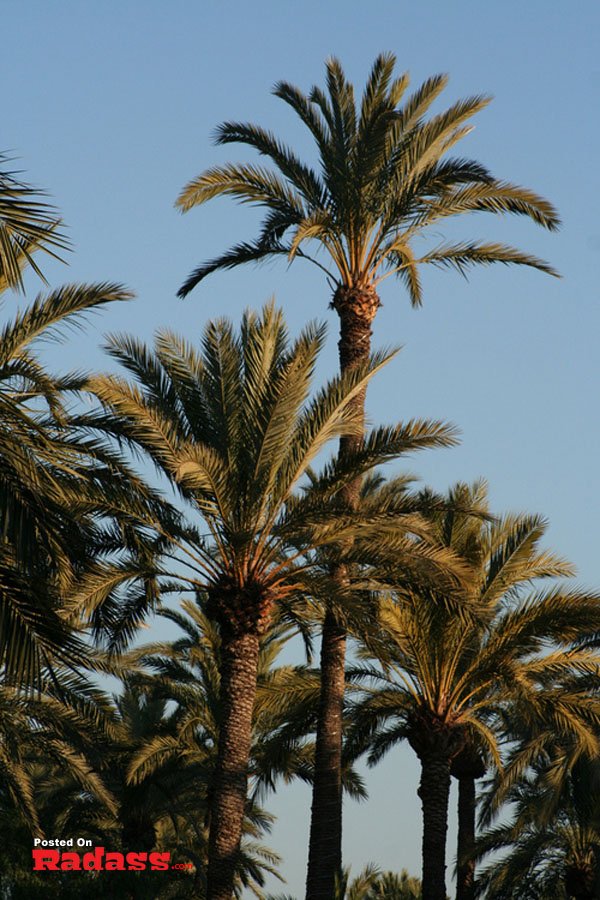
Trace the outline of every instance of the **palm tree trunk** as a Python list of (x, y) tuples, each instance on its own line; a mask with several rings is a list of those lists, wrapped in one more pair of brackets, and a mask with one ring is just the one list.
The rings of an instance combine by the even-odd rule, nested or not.
[(247, 792), (248, 767), (251, 742), (252, 718), (256, 693), (259, 639), (256, 633), (228, 634), (224, 631), (221, 648), (221, 702), (222, 710), (209, 839), (209, 860), (207, 876), (207, 900), (231, 900), (233, 894), (235, 867), (240, 847)]
[[(316, 735), (315, 768), (311, 814), (306, 900), (331, 900), (335, 894), (335, 884), (342, 874), (342, 722), (345, 685), (345, 659), (346, 631), (336, 618), (334, 610), (328, 608), (324, 622), (321, 650), (321, 692)], [(342, 374), (365, 363), (370, 357), (371, 325), (380, 303), (375, 291), (347, 289), (339, 287), (331, 304), (340, 316), (339, 360)], [(344, 489), (343, 499), (351, 507), (355, 507), (359, 498), (361, 478), (355, 480)], [(345, 436), (340, 441), (339, 453), (341, 457), (354, 451), (361, 441), (361, 436)], [(350, 401), (364, 423), (365, 390)], [(341, 582), (347, 579), (346, 567), (340, 565), (331, 575)]]
[(450, 783), (450, 761), (447, 754), (432, 749), (421, 755), (421, 779), (418, 793), (422, 803), (423, 821), (422, 852), (422, 900), (446, 900), (445, 861)]
[(318, 718), (319, 725), (326, 722), (328, 727), (318, 727), (315, 754), (315, 771), (312, 806), (307, 885), (307, 898), (333, 898), (335, 894), (335, 878), (341, 870), (342, 799), (341, 771), (342, 757), (342, 719), (345, 682), (345, 656), (346, 634), (344, 629), (338, 625), (332, 611), (327, 611), (323, 627), (321, 653), (321, 688)]
[(476, 815), (476, 779), (484, 777), (486, 770), (485, 761), (470, 739), (465, 734), (465, 743), (458, 753), (453, 757), (451, 765), (451, 775), (458, 780), (458, 831), (457, 854), (457, 885), (456, 900), (475, 900), (475, 867), (474, 854), (476, 829), (475, 825)]
[(474, 879), (475, 867), (474, 861), (476, 798), (475, 779), (471, 776), (460, 776), (458, 780), (458, 831), (457, 854), (457, 883), (456, 900), (474, 900), (475, 894), (475, 883)]

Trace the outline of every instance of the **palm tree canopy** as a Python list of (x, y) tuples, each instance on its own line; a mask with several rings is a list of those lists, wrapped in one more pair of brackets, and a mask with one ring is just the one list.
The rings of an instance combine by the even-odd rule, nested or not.
[[(215, 259), (196, 268), (178, 292), (185, 297), (208, 273), (277, 255), (305, 257), (326, 271), (338, 287), (362, 292), (373, 291), (384, 278), (394, 274), (402, 279), (415, 307), (423, 302), (418, 267), (425, 263), (453, 268), (464, 274), (471, 265), (498, 262), (531, 266), (552, 274), (557, 274), (546, 262), (502, 243), (470, 241), (440, 243), (418, 253), (414, 250), (415, 239), (453, 216), (476, 211), (527, 216), (550, 231), (558, 228), (559, 220), (553, 205), (530, 190), (495, 178), (483, 165), (470, 159), (447, 156), (448, 152), (473, 129), (469, 120), (490, 102), (486, 96), (471, 96), (428, 118), (429, 109), (448, 83), (445, 75), (432, 76), (407, 97), (408, 74), (394, 77), (395, 56), (382, 53), (375, 61), (359, 104), (338, 60), (330, 59), (326, 66), (326, 92), (315, 85), (307, 95), (288, 82), (278, 82), (273, 93), (290, 106), (310, 132), (318, 150), (318, 170), (302, 162), (293, 151), (268, 130), (253, 124), (225, 122), (215, 132), (218, 144), (240, 143), (251, 147), (272, 164), (231, 163), (209, 169), (186, 185), (176, 203), (182, 213), (217, 196), (229, 196), (267, 210), (257, 240), (238, 244)], [(321, 262), (306, 250), (310, 241), (325, 249), (329, 261)]]
[[(206, 525), (208, 534), (203, 535), (196, 526), (188, 529), (177, 545), (185, 543), (191, 590), (208, 590), (214, 614), (222, 624), (247, 626), (246, 614), (257, 615), (257, 628), (275, 600), (296, 589), (305, 549), (341, 539), (345, 522), (338, 517), (335, 529), (325, 500), (354, 475), (411, 448), (445, 445), (453, 441), (453, 430), (440, 423), (417, 421), (389, 428), (377, 428), (361, 441), (352, 462), (330, 463), (319, 483), (303, 495), (297, 489), (304, 474), (331, 440), (343, 434), (361, 434), (361, 422), (350, 402), (389, 357), (376, 353), (366, 366), (335, 379), (311, 397), (312, 374), (325, 336), (324, 326), (308, 325), (294, 342), (289, 340), (281, 313), (271, 303), (259, 314), (246, 312), (238, 335), (229, 320), (218, 320), (206, 326), (200, 354), (184, 340), (166, 331), (157, 336), (154, 353), (133, 338), (112, 338), (108, 350), (136, 377), (137, 385), (115, 376), (94, 379), (91, 385), (108, 413), (89, 417), (84, 423), (114, 436), (148, 455)], [(293, 540), (301, 535), (303, 545), (289, 552)], [(313, 498), (320, 490), (325, 498), (319, 509)]]
[[(405, 737), (418, 743), (421, 736), (434, 739), (432, 730), (457, 736), (456, 752), (467, 737), (486, 751), (501, 769), (498, 742), (508, 735), (500, 710), (509, 703), (527, 706), (531, 716), (547, 723), (545, 735), (572, 730), (589, 751), (596, 747), (597, 699), (572, 686), (573, 675), (596, 672), (598, 656), (584, 647), (576, 648), (572, 643), (593, 631), (600, 614), (599, 595), (567, 586), (533, 590), (531, 581), (573, 574), (568, 562), (538, 546), (547, 524), (538, 516), (508, 516), (493, 522), (456, 512), (457, 503), (487, 512), (485, 486), (481, 483), (472, 486), (458, 485), (451, 493), (455, 508), (437, 516), (438, 540), (454, 548), (473, 568), (471, 604), (459, 604), (437, 591), (405, 590), (382, 606), (382, 621), (385, 631), (381, 652), (385, 673), (377, 676), (385, 686), (366, 698), (357, 719), (371, 739), (370, 762), (376, 762), (394, 745)], [(514, 777), (540, 749), (541, 743), (531, 743), (527, 760), (512, 761)], [(364, 675), (376, 675), (375, 670), (367, 668)]]

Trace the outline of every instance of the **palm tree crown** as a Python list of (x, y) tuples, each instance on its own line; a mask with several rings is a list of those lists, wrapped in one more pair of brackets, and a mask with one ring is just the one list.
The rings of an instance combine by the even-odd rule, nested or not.
[[(320, 172), (305, 164), (270, 132), (253, 124), (226, 122), (217, 129), (218, 144), (244, 143), (269, 159), (275, 167), (233, 163), (211, 168), (193, 180), (182, 190), (176, 205), (184, 212), (221, 194), (267, 209), (257, 240), (239, 244), (194, 271), (178, 292), (183, 297), (211, 272), (276, 255), (301, 256), (321, 266), (339, 287), (333, 302), (336, 308), (347, 301), (347, 290), (371, 296), (371, 319), (378, 305), (376, 290), (382, 280), (393, 274), (403, 279), (415, 307), (423, 302), (417, 267), (423, 263), (453, 267), (462, 272), (472, 264), (498, 262), (528, 265), (556, 274), (547, 263), (503, 243), (464, 242), (439, 244), (419, 255), (412, 249), (416, 237), (447, 218), (473, 211), (525, 215), (552, 231), (560, 224), (553, 205), (529, 190), (494, 178), (482, 164), (468, 159), (447, 157), (447, 152), (472, 130), (469, 120), (489, 103), (489, 98), (477, 96), (458, 101), (445, 111), (426, 118), (428, 111), (447, 83), (446, 75), (432, 76), (405, 100), (409, 80), (406, 73), (394, 79), (394, 55), (382, 54), (375, 61), (359, 107), (339, 62), (331, 58), (327, 64), (327, 93), (314, 86), (307, 96), (290, 83), (279, 82), (273, 92), (289, 105), (310, 131), (318, 150)], [(305, 248), (311, 240), (324, 247), (334, 269), (312, 257)]]
[(351, 401), (389, 357), (376, 353), (367, 366), (332, 381), (309, 400), (312, 373), (326, 333), (323, 326), (309, 325), (295, 342), (289, 342), (282, 315), (271, 303), (259, 315), (247, 311), (237, 336), (228, 320), (211, 321), (204, 332), (202, 354), (173, 333), (159, 334), (154, 353), (131, 337), (112, 338), (108, 350), (138, 379), (136, 386), (115, 375), (94, 379), (90, 384), (110, 414), (80, 420), (113, 435), (148, 454), (206, 525), (207, 534), (191, 527), (180, 534), (179, 548), (185, 547), (190, 574), (176, 576), (193, 590), (207, 590), (209, 615), (227, 632), (265, 632), (274, 603), (297, 588), (308, 549), (337, 540), (344, 529), (340, 507), (333, 526), (328, 503), (354, 473), (363, 471), (406, 450), (452, 444), (453, 429), (441, 423), (422, 421), (375, 429), (362, 441), (352, 461), (330, 463), (305, 493), (295, 493), (301, 478), (327, 444), (340, 435), (362, 433)]
[(519, 897), (535, 900), (550, 898), (589, 900), (598, 897), (600, 889), (600, 823), (599, 806), (600, 770), (597, 756), (582, 756), (566, 743), (557, 742), (550, 753), (531, 767), (524, 778), (510, 791), (511, 817), (484, 834), (479, 844), (479, 855), (501, 850), (504, 854), (485, 870), (481, 879), (480, 896), (497, 900)]

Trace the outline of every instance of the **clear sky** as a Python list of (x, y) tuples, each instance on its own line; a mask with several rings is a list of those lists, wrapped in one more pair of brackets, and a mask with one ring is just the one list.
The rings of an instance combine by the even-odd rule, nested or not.
[[(3, 101), (0, 147), (18, 156), (29, 180), (48, 189), (64, 215), (74, 247), (69, 270), (54, 263), (45, 266), (50, 282), (118, 280), (135, 290), (137, 301), (108, 310), (51, 358), (66, 366), (105, 366), (98, 348), (103, 331), (132, 331), (146, 339), (163, 324), (192, 336), (216, 313), (238, 317), (244, 305), (258, 306), (273, 293), (285, 308), (293, 331), (308, 317), (327, 318), (331, 327), (324, 375), (336, 369), (336, 321), (327, 307), (329, 290), (318, 272), (298, 262), (214, 275), (183, 302), (174, 298), (177, 288), (195, 265), (254, 232), (258, 214), (223, 199), (180, 217), (172, 205), (184, 183), (211, 164), (233, 158), (238, 149), (211, 145), (211, 130), (224, 119), (251, 120), (271, 128), (309, 157), (313, 150), (291, 112), (269, 92), (274, 81), (286, 79), (305, 89), (323, 81), (324, 59), (336, 54), (353, 82), (362, 84), (377, 52), (396, 52), (399, 69), (410, 71), (414, 85), (436, 72), (452, 76), (443, 103), (480, 91), (495, 97), (459, 150), (487, 164), (497, 176), (532, 187), (556, 203), (565, 224), (554, 236), (527, 222), (480, 217), (465, 218), (452, 233), (507, 240), (551, 261), (565, 277), (559, 281), (526, 269), (483, 268), (466, 281), (451, 272), (424, 273), (425, 308), (412, 312), (401, 286), (387, 282), (374, 332), (374, 345), (401, 343), (405, 349), (370, 388), (369, 413), (372, 422), (393, 422), (415, 416), (447, 419), (461, 427), (463, 443), (455, 449), (424, 454), (406, 464), (439, 491), (458, 480), (489, 479), (493, 509), (542, 513), (550, 519), (549, 543), (577, 565), (581, 584), (598, 585), (598, 370), (600, 225), (597, 218), (600, 68), (600, 7), (592, 0), (570, 3), (542, 0), (463, 0), (431, 2), (328, 0), (302, 2), (182, 0), (1, 0), (2, 38), (0, 67)], [(419, 871), (420, 818), (416, 792), (417, 769), (408, 749), (396, 752), (369, 777), (371, 799), (364, 805), (346, 804), (345, 851), (356, 872), (369, 860), (383, 867)], [(292, 894), (302, 894), (310, 796), (306, 788), (283, 789), (271, 806), (280, 818), (271, 842), (285, 858), (284, 870)]]

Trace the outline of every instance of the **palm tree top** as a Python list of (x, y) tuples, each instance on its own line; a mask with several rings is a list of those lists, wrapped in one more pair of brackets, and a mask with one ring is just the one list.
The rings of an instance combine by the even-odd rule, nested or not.
[[(470, 508), (483, 514), (489, 511), (484, 483), (471, 485), (457, 485), (450, 491), (448, 508), (433, 515), (434, 533), (441, 543), (453, 548), (473, 569), (471, 605), (458, 606), (453, 598), (438, 590), (409, 590), (381, 603), (382, 644), (380, 658), (384, 665), (384, 676), (369, 667), (355, 670), (358, 677), (373, 676), (385, 686), (381, 692), (373, 692), (364, 705), (370, 712), (370, 726), (395, 716), (397, 721), (387, 729), (381, 728), (372, 745), (370, 760), (375, 762), (416, 726), (436, 721), (450, 728), (467, 728), (479, 737), (480, 743), (501, 766), (490, 727), (502, 702), (526, 706), (529, 719), (552, 721), (554, 735), (564, 730), (564, 724), (586, 714), (586, 700), (572, 687), (572, 673), (596, 671), (598, 656), (572, 643), (593, 630), (598, 614), (598, 594), (562, 584), (542, 589), (538, 582), (573, 576), (573, 567), (565, 560), (540, 546), (547, 527), (543, 519), (532, 515), (508, 515), (492, 521), (468, 514)], [(596, 745), (588, 727), (580, 729), (581, 744)]]
[[(312, 568), (308, 551), (340, 540), (357, 527), (353, 515), (333, 502), (346, 481), (401, 453), (454, 443), (454, 430), (443, 423), (418, 420), (390, 427), (377, 427), (361, 440), (351, 458), (326, 463), (320, 476), (307, 474), (333, 439), (363, 431), (352, 401), (390, 357), (387, 353), (373, 354), (363, 366), (331, 380), (323, 389), (312, 392), (314, 372), (325, 335), (324, 325), (308, 324), (296, 340), (290, 340), (281, 311), (269, 303), (260, 313), (246, 312), (238, 331), (227, 318), (211, 322), (205, 328), (200, 351), (169, 331), (158, 334), (153, 350), (131, 337), (111, 337), (108, 352), (124, 366), (134, 381), (115, 375), (92, 379), (89, 384), (105, 409), (80, 418), (80, 426), (98, 430), (151, 459), (164, 476), (176, 485), (198, 525), (182, 526), (176, 541), (190, 568), (186, 580), (192, 590), (208, 590), (215, 601), (243, 592), (243, 606), (249, 608), (250, 598), (270, 606), (276, 593), (280, 600), (295, 592), (305, 570)], [(112, 566), (99, 579), (112, 578)]]
[[(216, 129), (217, 144), (243, 143), (274, 164), (231, 163), (210, 168), (186, 185), (175, 204), (183, 212), (222, 194), (267, 210), (257, 240), (238, 244), (220, 256), (196, 268), (178, 292), (184, 297), (209, 273), (277, 255), (307, 258), (325, 271), (338, 287), (367, 292), (375, 290), (383, 279), (395, 274), (404, 281), (414, 306), (422, 304), (418, 267), (424, 263), (453, 268), (464, 274), (471, 265), (497, 262), (528, 265), (555, 275), (548, 263), (508, 245), (473, 241), (440, 243), (418, 254), (414, 249), (415, 238), (451, 217), (471, 210), (524, 215), (551, 231), (560, 225), (554, 206), (533, 191), (495, 178), (483, 165), (470, 159), (447, 156), (448, 152), (473, 129), (469, 122), (491, 99), (480, 94), (460, 100), (442, 112), (427, 117), (430, 108), (447, 84), (447, 75), (434, 75), (406, 98), (409, 81), (407, 73), (394, 77), (395, 56), (387, 52), (377, 56), (359, 104), (338, 60), (333, 57), (326, 62), (326, 92), (315, 85), (307, 95), (284, 80), (276, 84), (273, 93), (291, 107), (311, 133), (318, 151), (319, 170), (304, 163), (270, 131), (251, 123), (225, 122)], [(306, 249), (309, 242), (324, 249), (329, 259), (322, 262)]]

